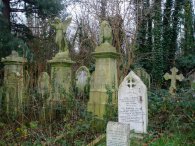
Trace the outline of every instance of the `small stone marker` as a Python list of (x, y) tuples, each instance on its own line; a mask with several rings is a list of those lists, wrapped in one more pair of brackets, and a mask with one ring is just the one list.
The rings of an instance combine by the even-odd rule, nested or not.
[(38, 93), (42, 94), (42, 96), (49, 93), (50, 89), (50, 78), (47, 72), (43, 72), (39, 75), (38, 80)]
[(167, 80), (171, 79), (171, 85), (169, 89), (169, 93), (173, 95), (175, 94), (176, 90), (176, 80), (182, 81), (184, 78), (183, 74), (177, 75), (178, 69), (175, 67), (174, 67), (170, 70), (172, 74), (166, 73), (164, 76), (165, 80)]
[(130, 146), (130, 125), (126, 124), (124, 124), (116, 122), (108, 122), (107, 127), (106, 134), (107, 132), (106, 140), (106, 144), (107, 142), (106, 146)]
[(133, 129), (135, 133), (147, 133), (148, 117), (148, 104), (147, 93), (147, 89), (145, 85), (137, 75), (132, 71), (124, 78), (124, 79), (120, 86), (119, 85), (118, 98), (118, 114), (119, 122), (121, 123), (130, 124), (130, 128), (132, 131)]
[(77, 70), (76, 75), (76, 87), (78, 88), (78, 92), (84, 92), (89, 84), (90, 77), (90, 73), (87, 67), (83, 66), (82, 66)]

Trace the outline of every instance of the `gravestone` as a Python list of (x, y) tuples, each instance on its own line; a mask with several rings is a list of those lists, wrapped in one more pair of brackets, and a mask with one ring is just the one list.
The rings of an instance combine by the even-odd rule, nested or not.
[(135, 131), (135, 133), (147, 133), (148, 117), (148, 104), (147, 89), (145, 85), (139, 77), (132, 71), (124, 78), (124, 79), (120, 86), (119, 85), (118, 98), (118, 116), (119, 122), (127, 124), (130, 124), (130, 129)]
[(130, 146), (130, 125), (128, 124), (124, 124), (116, 122), (108, 122), (107, 126), (106, 135), (107, 135), (106, 138), (106, 146)]
[[(103, 117), (105, 113), (105, 107), (108, 101), (107, 87), (110, 88), (114, 87), (113, 88), (113, 94), (117, 94), (116, 93), (118, 85), (117, 74), (117, 59), (120, 55), (116, 52), (116, 48), (111, 45), (112, 37), (112, 30), (108, 22), (106, 21), (101, 22), (100, 39), (101, 43), (100, 46), (96, 47), (95, 52), (92, 53), (92, 56), (96, 58), (95, 67), (95, 71), (90, 86), (90, 90), (89, 99), (87, 107), (89, 112), (92, 112), (95, 116), (96, 114), (99, 119), (103, 119)], [(115, 100), (114, 95), (113, 95), (112, 104), (116, 105), (117, 101)]]
[(140, 67), (136, 68), (133, 70), (136, 75), (138, 75), (147, 87), (148, 88), (150, 88), (150, 82), (151, 78), (149, 74), (146, 72), (144, 68)]
[(169, 89), (169, 93), (173, 95), (175, 94), (176, 90), (176, 82), (177, 80), (182, 81), (184, 78), (183, 74), (181, 74), (177, 75), (178, 71), (179, 70), (175, 67), (174, 67), (170, 70), (171, 72), (171, 74), (167, 73), (164, 75), (165, 80), (169, 80), (170, 78), (171, 82), (171, 85)]
[(81, 66), (76, 72), (76, 86), (78, 90), (78, 93), (82, 93), (81, 94), (85, 92), (86, 92), (89, 87), (90, 73), (87, 67), (83, 66)]
[(56, 36), (55, 40), (57, 47), (58, 45), (59, 52), (50, 60), (48, 62), (51, 66), (51, 93), (49, 98), (47, 101), (47, 105), (49, 105), (50, 109), (49, 113), (51, 116), (52, 117), (54, 116), (55, 118), (55, 113), (58, 113), (59, 107), (64, 107), (65, 105), (70, 103), (66, 103), (66, 101), (68, 97), (71, 92), (72, 84), (72, 66), (75, 62), (70, 59), (68, 44), (66, 40), (66, 35), (63, 34), (65, 33), (67, 28), (71, 21), (71, 18), (70, 18), (63, 22), (57, 18), (54, 24), (50, 24), (55, 28), (56, 32)]
[(42, 95), (43, 96), (49, 94), (50, 90), (50, 78), (47, 72), (43, 72), (39, 75), (38, 80), (38, 93)]
[(0, 86), (0, 113), (2, 109), (2, 105), (3, 93), (3, 88), (4, 87)]
[(26, 62), (26, 59), (22, 57), (20, 57), (18, 53), (16, 51), (12, 51), (11, 55), (8, 56), (4, 58), (2, 58), (2, 61), (5, 66), (4, 67), (4, 84), (3, 84), (5, 91), (5, 101), (4, 99), (5, 104), (4, 104), (6, 111), (6, 113), (14, 115), (17, 115), (18, 113), (22, 113), (23, 108), (25, 101), (25, 91), (24, 78), (24, 74), (23, 67)]
[(189, 82), (190, 80), (191, 88), (194, 89), (195, 89), (195, 70), (194, 70), (191, 72), (190, 73), (188, 76)]

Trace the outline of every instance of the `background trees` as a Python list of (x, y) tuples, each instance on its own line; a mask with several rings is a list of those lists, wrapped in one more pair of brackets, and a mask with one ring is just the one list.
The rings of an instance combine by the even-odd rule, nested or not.
[[(77, 61), (78, 65), (86, 65), (93, 70), (94, 66), (94, 60), (90, 55), (98, 44), (99, 42), (99, 24), (103, 19), (108, 20), (113, 30), (113, 44), (117, 49), (120, 54), (120, 58), (118, 61), (119, 80), (123, 79), (123, 76), (127, 73), (129, 69), (138, 66), (143, 66), (152, 77), (154, 85), (161, 87), (163, 79), (163, 74), (173, 66), (176, 65), (186, 74), (194, 68), (195, 64), (194, 58), (195, 54), (195, 27), (194, 8), (192, 0), (181, 1), (171, 0), (161, 1), (163, 0), (156, 0), (152, 1), (148, 0), (132, 0), (128, 1), (114, 0), (116, 1), (108, 0), (92, 0), (72, 1), (68, 0), (2, 0), (3, 8), (0, 20), (0, 34), (2, 39), (0, 41), (0, 48), (1, 52), (0, 57), (8, 55), (11, 49), (15, 49), (21, 52), (27, 51), (26, 54), (31, 51), (34, 57), (36, 64), (40, 64), (36, 67), (40, 72), (46, 69), (46, 60), (55, 54), (56, 47), (54, 43), (51, 43), (53, 38), (53, 31), (49, 29), (47, 19), (59, 16), (64, 20), (68, 14), (67, 8), (74, 18), (73, 21), (73, 33), (69, 33), (70, 47), (71, 56)], [(20, 20), (21, 12), (26, 15), (25, 21), (27, 23), (22, 23), (24, 19)]]

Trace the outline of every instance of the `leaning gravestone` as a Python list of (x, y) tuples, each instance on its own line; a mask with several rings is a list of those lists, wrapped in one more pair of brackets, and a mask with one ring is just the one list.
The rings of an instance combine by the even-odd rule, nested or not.
[(137, 75), (132, 71), (124, 78), (124, 79), (120, 86), (119, 85), (118, 98), (118, 114), (119, 122), (127, 124), (130, 124), (130, 128), (132, 131), (133, 129), (135, 133), (147, 133), (148, 115), (148, 104), (147, 93), (147, 89), (145, 85)]
[(78, 88), (78, 92), (80, 93), (84, 93), (87, 89), (89, 85), (90, 75), (90, 73), (87, 67), (83, 66), (81, 66), (76, 72), (76, 87)]
[(129, 146), (130, 144), (130, 125), (128, 124), (124, 124), (116, 122), (108, 122), (107, 127), (106, 134), (107, 132), (106, 140), (107, 146)]

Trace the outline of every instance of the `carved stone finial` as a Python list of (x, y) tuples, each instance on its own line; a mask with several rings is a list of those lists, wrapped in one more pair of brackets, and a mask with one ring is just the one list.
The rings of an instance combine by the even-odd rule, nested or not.
[(100, 43), (105, 43), (106, 42), (110, 44), (112, 44), (112, 29), (110, 25), (109, 26), (109, 22), (104, 20), (104, 22), (103, 20), (101, 24), (100, 28), (101, 26), (100, 31)]

